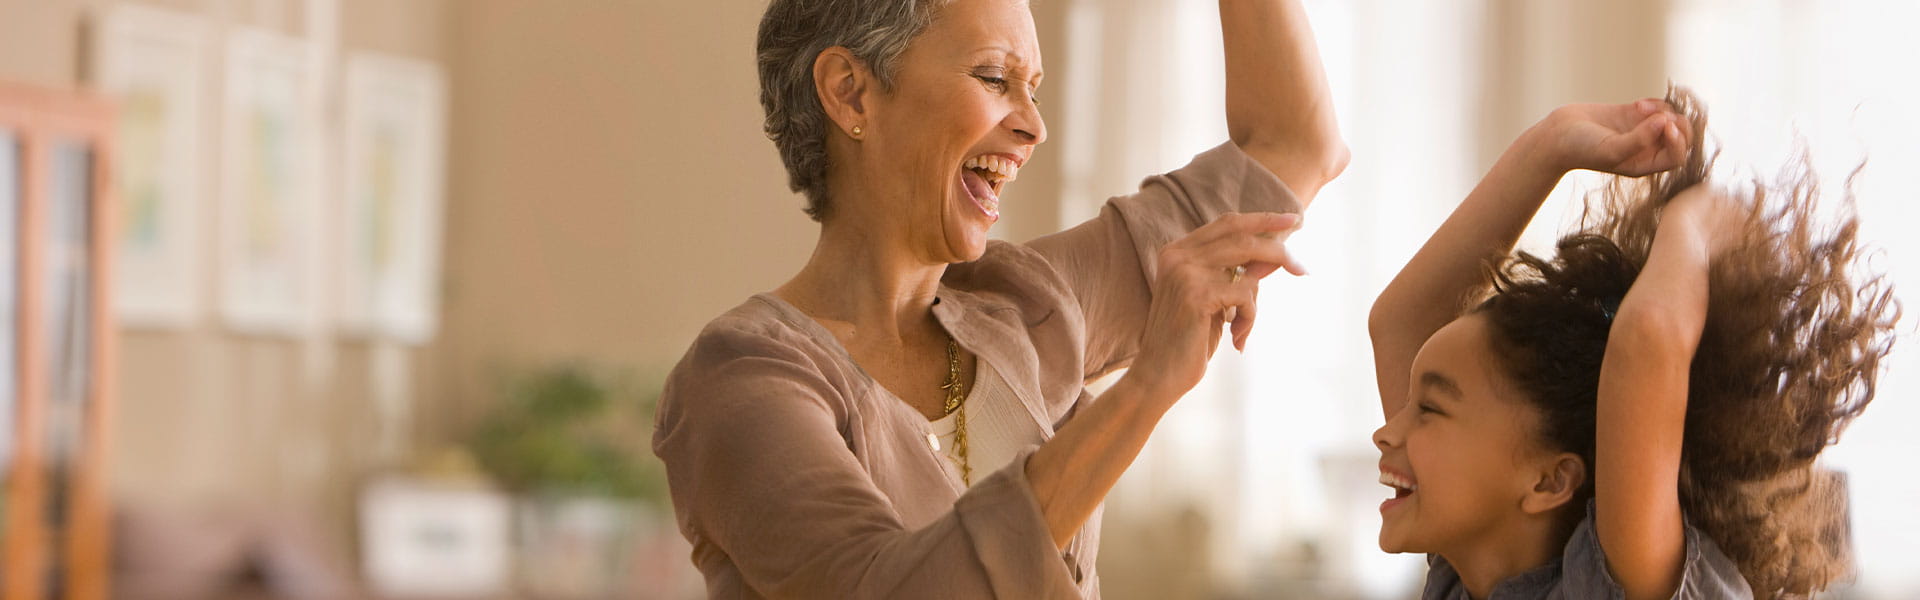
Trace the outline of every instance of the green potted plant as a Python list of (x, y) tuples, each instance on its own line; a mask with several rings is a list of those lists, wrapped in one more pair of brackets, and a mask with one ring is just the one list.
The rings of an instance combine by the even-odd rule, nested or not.
[(499, 402), (474, 431), (470, 444), (483, 467), (517, 497), (516, 524), (520, 581), (526, 593), (543, 599), (621, 597), (627, 590), (638, 528), (646, 526), (646, 517), (666, 507), (664, 470), (649, 450), (653, 409), (659, 388), (633, 384), (632, 378), (611, 377), (584, 366), (568, 364), (539, 369), (507, 382)]

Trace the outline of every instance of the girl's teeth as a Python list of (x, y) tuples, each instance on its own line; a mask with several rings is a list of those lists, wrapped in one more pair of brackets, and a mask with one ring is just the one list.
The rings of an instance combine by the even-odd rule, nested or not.
[(1406, 481), (1394, 475), (1384, 472), (1380, 474), (1379, 483), (1399, 489), (1403, 489), (1411, 491), (1417, 490), (1417, 485)]

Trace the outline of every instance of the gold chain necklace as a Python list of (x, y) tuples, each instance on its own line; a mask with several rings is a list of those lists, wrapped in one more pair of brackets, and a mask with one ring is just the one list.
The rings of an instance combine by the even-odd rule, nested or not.
[(965, 395), (960, 379), (959, 349), (956, 340), (949, 336), (947, 350), (949, 370), (946, 382), (941, 388), (946, 391), (946, 399), (943, 406), (943, 415), (953, 415), (955, 419), (955, 452), (964, 485), (971, 486), (971, 473), (967, 439), (965, 410), (961, 410)]

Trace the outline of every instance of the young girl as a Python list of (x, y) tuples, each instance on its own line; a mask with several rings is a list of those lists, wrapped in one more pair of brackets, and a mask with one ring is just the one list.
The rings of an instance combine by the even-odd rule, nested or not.
[[(1846, 532), (1839, 484), (1813, 468), (1814, 459), (1869, 402), (1898, 308), (1881, 279), (1857, 277), (1856, 223), (1850, 213), (1833, 228), (1815, 224), (1815, 183), (1805, 169), (1778, 183), (1719, 190), (1704, 183), (1712, 163), (1701, 146), (1706, 118), (1689, 93), (1672, 92), (1665, 101), (1561, 107), (1523, 135), (1378, 298), (1369, 320), (1386, 423), (1372, 437), (1381, 452), (1381, 482), (1397, 490), (1381, 507), (1383, 551), (1428, 553), (1431, 566), (1423, 598), (1766, 598), (1810, 595), (1846, 573)], [(1559, 240), (1555, 258), (1507, 254), (1559, 177), (1576, 167), (1647, 179), (1620, 179), (1597, 196), (1582, 229)]]

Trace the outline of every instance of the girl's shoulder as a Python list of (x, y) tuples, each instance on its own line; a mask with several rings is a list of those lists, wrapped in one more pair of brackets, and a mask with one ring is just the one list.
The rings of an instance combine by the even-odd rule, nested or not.
[[(1487, 600), (1547, 599), (1552, 600), (1598, 600), (1622, 597), (1624, 591), (1610, 574), (1605, 553), (1594, 530), (1594, 507), (1589, 500), (1586, 516), (1569, 539), (1560, 557), (1550, 563), (1507, 579), (1496, 586)], [(1685, 532), (1685, 562), (1680, 584), (1672, 597), (1676, 600), (1746, 600), (1755, 597), (1734, 561), (1724, 554), (1713, 540), (1688, 522)], [(1430, 554), (1427, 578), (1421, 600), (1464, 600), (1470, 597), (1455, 570), (1441, 557)]]
[[(1685, 547), (1681, 581), (1673, 596), (1674, 600), (1752, 599), (1754, 595), (1736, 563), (1724, 553), (1712, 539), (1692, 524), (1691, 519), (1683, 516)], [(1594, 505), (1589, 500), (1587, 515), (1568, 542), (1562, 557), (1563, 588), (1569, 592), (1579, 590), (1583, 593), (1569, 593), (1555, 597), (1574, 598), (1611, 598), (1621, 588), (1611, 575), (1604, 550), (1594, 529)]]

